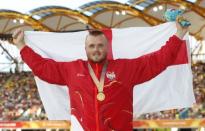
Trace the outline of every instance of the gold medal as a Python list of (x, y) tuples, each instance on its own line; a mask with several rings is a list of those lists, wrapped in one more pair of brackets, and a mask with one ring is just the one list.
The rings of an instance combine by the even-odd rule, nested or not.
[(97, 94), (97, 98), (99, 101), (103, 101), (105, 98), (105, 94), (102, 92), (100, 92)]

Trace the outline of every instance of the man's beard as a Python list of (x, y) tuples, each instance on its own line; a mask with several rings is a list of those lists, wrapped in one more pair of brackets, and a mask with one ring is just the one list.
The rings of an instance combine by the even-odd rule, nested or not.
[(93, 57), (87, 59), (89, 60), (96, 63), (100, 63), (106, 60), (106, 55), (100, 58), (100, 56), (96, 55)]

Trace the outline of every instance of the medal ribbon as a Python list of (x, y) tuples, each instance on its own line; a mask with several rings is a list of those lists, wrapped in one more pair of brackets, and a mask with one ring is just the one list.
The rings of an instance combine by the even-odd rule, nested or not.
[(95, 84), (98, 90), (98, 93), (103, 93), (103, 89), (104, 85), (105, 75), (107, 67), (108, 62), (105, 62), (105, 64), (103, 66), (102, 72), (100, 77), (100, 81), (99, 81), (92, 68), (90, 64), (88, 62), (89, 75), (90, 73), (91, 77)]

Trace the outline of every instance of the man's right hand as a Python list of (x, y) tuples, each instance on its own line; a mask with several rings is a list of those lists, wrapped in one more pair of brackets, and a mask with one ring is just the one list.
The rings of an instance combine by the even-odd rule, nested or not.
[(20, 28), (16, 30), (15, 30), (13, 34), (12, 33), (13, 40), (13, 44), (20, 50), (25, 46), (24, 35), (24, 31)]

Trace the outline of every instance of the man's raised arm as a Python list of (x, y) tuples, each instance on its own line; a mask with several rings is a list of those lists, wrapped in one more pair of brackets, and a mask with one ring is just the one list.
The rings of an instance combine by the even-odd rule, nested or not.
[(44, 80), (50, 83), (55, 84), (65, 85), (66, 84), (66, 80), (65, 82), (67, 76), (66, 75), (67, 73), (66, 66), (68, 66), (68, 63), (64, 62), (57, 62), (51, 59), (43, 58), (38, 54), (31, 49), (30, 47), (26, 46), (24, 39), (24, 31), (21, 29), (17, 29), (13, 34), (13, 42), (14, 44), (20, 51), (21, 56), (23, 60), (31, 69), (34, 74), (43, 80)]
[(183, 27), (178, 23), (180, 22), (176, 22), (177, 32), (171, 37), (169, 39), (166, 43), (166, 45), (162, 46), (159, 50), (146, 55), (140, 57), (135, 59), (128, 60), (128, 65), (130, 66), (131, 72), (129, 73), (134, 74), (130, 76), (131, 78), (131, 80), (134, 85), (142, 83), (151, 79), (155, 77), (159, 74), (169, 66), (174, 65), (176, 61), (176, 57), (177, 58), (180, 50), (180, 53), (182, 48), (183, 52), (181, 55), (182, 59), (178, 60), (178, 64), (185, 64), (181, 61), (188, 61), (187, 51), (185, 41), (182, 40), (184, 36), (187, 32), (188, 28), (187, 27)]

